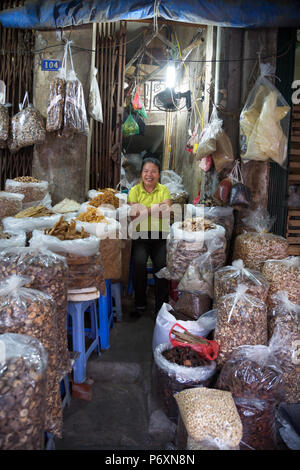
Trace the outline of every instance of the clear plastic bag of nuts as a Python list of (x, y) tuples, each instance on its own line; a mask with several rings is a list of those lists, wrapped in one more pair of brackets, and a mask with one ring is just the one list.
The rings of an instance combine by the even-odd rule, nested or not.
[[(11, 152), (16, 152), (21, 148), (44, 142), (46, 137), (46, 131), (44, 119), (40, 112), (29, 103), (28, 93), (26, 91), (23, 102), (19, 104), (19, 112), (12, 117), (11, 122), (11, 134), (8, 139), (8, 147)], [(28, 105), (25, 107), (26, 100)]]
[(48, 132), (61, 131), (63, 126), (64, 112), (65, 97), (66, 81), (66, 70), (67, 48), (68, 41), (65, 45), (63, 58), (61, 68), (57, 75), (50, 84), (47, 112), (46, 123), (46, 129)]
[(264, 262), (261, 273), (269, 283), (269, 290), (267, 298), (267, 302), (269, 313), (269, 315), (272, 315), (272, 311), (275, 305), (276, 298), (273, 297), (276, 292), (283, 290), (288, 293), (288, 297), (290, 301), (296, 304), (300, 304), (300, 256), (290, 256), (281, 260), (276, 260), (270, 259)]
[(0, 282), (14, 273), (20, 276), (30, 277), (30, 282), (27, 283), (25, 287), (40, 290), (52, 296), (57, 305), (57, 369), (62, 377), (71, 371), (71, 365), (67, 337), (67, 326), (66, 322), (67, 314), (68, 271), (68, 266), (65, 258), (41, 247), (36, 244), (35, 248), (27, 247), (11, 248), (9, 247), (1, 252), (1, 259)]
[(0, 191), (0, 220), (1, 220), (5, 217), (13, 216), (15, 215), (22, 210), (22, 203), (24, 199), (24, 195), (22, 194), (15, 193), (15, 194), (8, 192), (4, 191)]
[(267, 298), (269, 288), (269, 284), (264, 277), (259, 271), (248, 269), (244, 266), (244, 262), (241, 260), (232, 261), (232, 265), (223, 267), (216, 271), (214, 275), (214, 308), (217, 308), (218, 300), (224, 295), (230, 294), (234, 292), (238, 284), (243, 284), (248, 287), (247, 294), (254, 296), (265, 302)]
[(203, 387), (196, 387), (183, 390), (174, 395), (179, 409), (180, 415), (185, 427), (188, 437), (199, 443), (217, 442), (219, 446), (228, 447), (233, 449), (238, 447), (242, 438), (242, 424), (231, 393), (226, 391)]
[(276, 356), (273, 345), (269, 346), (259, 345), (244, 345), (235, 349), (224, 365), (217, 380), (216, 386), (218, 389), (230, 391), (233, 396), (243, 424), (243, 438), (241, 443), (241, 447), (246, 449), (265, 450), (274, 450), (276, 447), (276, 430), (275, 413), (276, 405), (282, 400), (284, 395), (282, 380), (283, 374), (281, 363)]
[(62, 435), (62, 407), (60, 391), (60, 379), (57, 367), (58, 362), (57, 351), (57, 308), (52, 296), (38, 290), (23, 287), (32, 280), (28, 277), (22, 277), (15, 274), (3, 280), (0, 284), (0, 334), (5, 333), (12, 333), (28, 335), (40, 341), (46, 349), (48, 357), (46, 401), (46, 419), (45, 430), (60, 438)]
[(6, 179), (5, 184), (5, 191), (11, 193), (23, 194), (24, 198), (22, 202), (23, 204), (23, 209), (26, 208), (26, 204), (32, 203), (36, 201), (41, 201), (47, 196), (49, 184), (47, 181), (42, 181), (36, 178), (25, 176), (12, 179)]
[(288, 257), (288, 241), (283, 237), (269, 233), (275, 221), (275, 218), (270, 216), (266, 210), (259, 206), (256, 210), (250, 212), (248, 216), (242, 220), (245, 225), (255, 232), (247, 232), (239, 235), (235, 238), (233, 250), (233, 260), (242, 259), (247, 268), (261, 271), (264, 262), (269, 259), (282, 259)]
[(271, 320), (271, 324), (269, 329), (270, 337), (269, 347), (274, 350), (274, 354), (281, 366), (283, 372), (282, 383), (283, 381), (284, 401), (288, 403), (300, 403), (299, 358), (300, 332), (300, 304), (295, 304), (289, 300), (288, 292), (284, 291), (280, 291), (273, 295), (275, 306), (273, 310), (273, 316)]
[(247, 294), (248, 286), (243, 284), (239, 284), (235, 292), (221, 297), (218, 302), (216, 327), (214, 333), (214, 340), (218, 342), (220, 348), (217, 360), (217, 367), (221, 368), (228, 359), (233, 350), (239, 346), (247, 344), (250, 345), (266, 345), (268, 340), (267, 323), (267, 308), (265, 303), (259, 299), (251, 295)]
[(44, 443), (45, 418), (47, 367), (48, 355), (42, 343), (31, 336), (12, 333), (0, 334), (0, 344), (2, 353), (0, 365), (0, 450), (44, 450)]

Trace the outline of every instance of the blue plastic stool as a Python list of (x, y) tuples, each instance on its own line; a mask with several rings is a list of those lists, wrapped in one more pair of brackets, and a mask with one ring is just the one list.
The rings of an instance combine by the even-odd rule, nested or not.
[[(93, 352), (96, 348), (100, 356), (99, 339), (98, 335), (97, 304), (96, 300), (88, 300), (84, 301), (68, 301), (68, 314), (72, 321), (72, 328), (73, 350), (80, 353), (80, 356), (75, 361), (73, 368), (73, 379), (74, 383), (83, 383), (86, 379), (86, 367), (87, 361), (91, 353)], [(86, 312), (90, 312), (91, 322), (91, 328), (89, 329), (85, 328), (84, 317)], [(87, 350), (85, 348), (85, 337), (86, 335), (93, 339), (91, 344)]]
[(71, 400), (71, 396), (69, 382), (68, 374), (66, 374), (63, 378), (60, 383), (60, 388), (62, 400), (62, 405), (63, 409), (65, 406), (70, 406)]
[(111, 283), (111, 287), (112, 297), (113, 300), (115, 305), (113, 307), (113, 313), (118, 321), (122, 321), (123, 314), (122, 313), (122, 284), (119, 282), (115, 283)]
[(98, 332), (100, 340), (100, 349), (103, 350), (110, 348), (109, 341), (109, 331), (112, 326), (113, 328), (113, 317), (112, 294), (112, 285), (110, 280), (105, 280), (106, 292), (106, 296), (100, 295), (98, 300), (99, 322), (99, 327)]

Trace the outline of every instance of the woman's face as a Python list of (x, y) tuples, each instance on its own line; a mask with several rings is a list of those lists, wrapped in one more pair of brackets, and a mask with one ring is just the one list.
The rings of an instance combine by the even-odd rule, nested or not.
[(142, 179), (143, 183), (147, 186), (154, 186), (158, 183), (160, 175), (158, 167), (154, 164), (149, 162), (144, 165), (144, 166), (142, 170)]

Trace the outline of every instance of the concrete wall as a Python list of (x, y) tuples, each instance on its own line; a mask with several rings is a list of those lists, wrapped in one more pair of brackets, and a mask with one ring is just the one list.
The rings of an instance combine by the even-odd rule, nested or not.
[[(53, 205), (67, 197), (82, 202), (86, 200), (87, 184), (86, 174), (88, 170), (87, 149), (88, 138), (83, 135), (75, 135), (70, 139), (60, 137), (55, 133), (48, 133), (45, 143), (35, 146), (33, 164), (33, 175), (49, 182)], [(50, 83), (57, 72), (46, 72), (41, 70), (41, 59), (57, 59), (62, 60), (64, 48), (60, 45), (63, 38), (71, 39), (75, 45), (88, 49), (92, 49), (93, 25), (84, 25), (71, 30), (65, 29), (62, 33), (58, 31), (42, 31), (36, 33), (36, 50), (41, 49), (47, 46), (59, 45), (36, 54), (34, 77), (34, 104), (46, 119)], [(90, 72), (92, 53), (85, 51), (73, 49), (73, 60), (76, 73), (83, 86), (85, 97), (87, 105), (90, 77)]]

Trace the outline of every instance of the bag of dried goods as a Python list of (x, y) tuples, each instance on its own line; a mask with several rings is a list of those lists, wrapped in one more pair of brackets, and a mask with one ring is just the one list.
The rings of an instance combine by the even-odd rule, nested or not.
[(209, 386), (216, 370), (216, 365), (214, 361), (209, 361), (202, 358), (194, 351), (187, 347), (173, 347), (168, 343), (157, 345), (154, 351), (156, 393), (168, 418), (176, 423), (178, 419), (178, 409), (174, 395), (175, 393), (188, 388), (194, 387)]
[(46, 130), (49, 132), (57, 131), (61, 131), (63, 126), (65, 98), (66, 84), (66, 66), (68, 46), (68, 41), (67, 41), (64, 48), (64, 54), (62, 62), (62, 66), (57, 75), (50, 84), (50, 88), (49, 92), (47, 112), (46, 125)]
[(5, 148), (7, 145), (7, 141), (9, 134), (9, 114), (7, 105), (5, 105), (6, 99), (6, 87), (5, 83), (1, 80), (0, 81), (0, 148)]
[[(8, 146), (11, 152), (16, 152), (21, 148), (44, 142), (46, 137), (46, 131), (44, 119), (40, 112), (29, 103), (28, 92), (25, 93), (23, 103), (19, 104), (19, 112), (12, 117), (11, 122), (11, 135), (8, 139)], [(24, 108), (26, 100), (28, 106)]]
[(100, 252), (100, 239), (86, 232), (82, 229), (77, 229), (75, 221), (67, 222), (61, 217), (55, 225), (51, 228), (44, 230), (44, 233), (38, 230), (35, 230), (30, 241), (30, 245), (33, 249), (37, 245), (65, 257), (69, 268), (68, 281), (68, 289), (79, 289), (95, 287), (100, 291), (100, 293), (105, 295), (105, 287), (104, 272)]
[(223, 130), (222, 129), (223, 121), (218, 117), (217, 113), (216, 108), (214, 108), (211, 115), (208, 125), (202, 130), (199, 141), (196, 156), (199, 160), (208, 155), (210, 155), (217, 150), (217, 141), (218, 137), (222, 134)]
[(230, 391), (234, 399), (243, 424), (243, 437), (240, 448), (260, 450), (274, 450), (276, 447), (276, 434), (275, 407), (283, 399), (282, 372), (282, 367), (275, 354), (275, 350), (272, 346), (260, 345), (247, 345), (247, 344), (235, 349), (224, 365), (218, 378), (216, 386), (220, 389)]
[(232, 262), (232, 266), (226, 266), (221, 268), (214, 273), (214, 306), (217, 307), (219, 298), (225, 295), (234, 293), (239, 283), (247, 286), (247, 290), (246, 293), (258, 298), (264, 302), (266, 301), (269, 288), (269, 284), (264, 277), (259, 271), (256, 271), (245, 268), (244, 264), (242, 260), (237, 260)]
[(229, 205), (237, 209), (241, 208), (248, 208), (250, 204), (251, 200), (251, 191), (244, 183), (239, 160), (237, 160), (235, 165), (232, 170), (229, 176), (232, 182), (232, 186), (229, 199)]
[(3, 191), (0, 191), (0, 221), (4, 218), (6, 217), (13, 216), (19, 212), (22, 208), (22, 203), (24, 199), (24, 194), (20, 194)]
[(221, 202), (226, 204), (229, 200), (230, 195), (232, 186), (232, 182), (230, 178), (226, 177), (220, 181), (214, 194), (215, 198), (220, 200)]
[(186, 209), (187, 216), (199, 217), (203, 217), (210, 220), (217, 225), (220, 225), (224, 227), (226, 232), (225, 233), (227, 244), (229, 246), (234, 226), (234, 215), (233, 208), (229, 206), (216, 205), (216, 201), (214, 201), (211, 206), (205, 203), (195, 205), (187, 204)]
[(2, 350), (5, 353), (0, 362), (0, 450), (44, 450), (44, 441), (46, 401), (46, 379), (48, 355), (41, 342), (30, 336), (11, 333), (0, 334), (0, 342)]
[(177, 323), (188, 330), (189, 332), (198, 336), (205, 337), (215, 328), (217, 310), (205, 312), (198, 320), (177, 320), (174, 315), (175, 313), (171, 305), (164, 303), (158, 313), (153, 334), (152, 345), (153, 352), (159, 344), (166, 343), (171, 344), (169, 336), (170, 331), (176, 322)]
[(75, 133), (83, 134), (88, 136), (89, 132), (89, 127), (86, 110), (84, 94), (82, 84), (78, 78), (74, 69), (71, 50), (71, 42), (70, 40), (67, 46), (70, 58), (71, 68), (67, 73), (67, 77), (65, 95), (64, 118), (64, 125), (62, 135), (66, 137), (71, 137)]
[(282, 401), (290, 403), (299, 403), (300, 399), (299, 357), (300, 333), (300, 304), (296, 304), (290, 301), (288, 297), (288, 293), (284, 291), (280, 291), (273, 295), (275, 301), (274, 314), (270, 324), (270, 339), (269, 346), (274, 350), (274, 354), (281, 365), (283, 372), (283, 379), (282, 377), (284, 396)]
[(269, 233), (268, 233), (274, 222), (274, 218), (269, 216), (268, 212), (261, 207), (259, 207), (255, 210), (250, 212), (246, 218), (242, 219), (246, 226), (256, 231), (252, 232), (247, 232), (239, 235), (235, 238), (233, 250), (233, 260), (242, 259), (247, 268), (261, 271), (262, 268), (265, 261), (271, 259), (283, 259), (288, 257), (288, 241), (283, 237)]
[(180, 280), (183, 276), (192, 261), (208, 250), (208, 245), (212, 239), (219, 240), (221, 242), (216, 250), (211, 253), (212, 264), (215, 269), (224, 265), (226, 260), (226, 247), (225, 230), (222, 226), (214, 224), (209, 220), (202, 217), (196, 217), (194, 218), (187, 218), (182, 222), (176, 222), (172, 225), (170, 233), (167, 238), (167, 252), (166, 267), (156, 273), (156, 277), (162, 277), (173, 280)]
[(232, 146), (231, 141), (229, 137), (223, 128), (222, 131), (218, 135), (216, 139), (216, 150), (211, 154), (214, 164), (217, 173), (219, 173), (231, 164), (235, 160)]
[(34, 248), (30, 247), (22, 247), (12, 249), (9, 247), (1, 252), (1, 265), (0, 280), (3, 280), (14, 273), (20, 276), (25, 276), (31, 278), (26, 287), (40, 290), (52, 296), (57, 306), (57, 337), (58, 359), (57, 367), (60, 375), (62, 377), (71, 370), (70, 358), (68, 349), (66, 324), (67, 310), (68, 268), (65, 258), (43, 248), (39, 246), (36, 242)]
[(113, 218), (105, 217), (102, 213), (102, 209), (100, 210), (93, 207), (87, 207), (86, 212), (83, 212), (78, 215), (75, 220), (76, 222), (76, 227), (79, 229), (83, 228), (88, 233), (101, 239), (116, 239), (121, 228), (120, 223)]
[(42, 181), (36, 178), (29, 176), (24, 176), (20, 177), (17, 177), (13, 179), (7, 179), (5, 182), (5, 191), (10, 193), (14, 193), (23, 194), (24, 196), (23, 202), (23, 208), (26, 208), (24, 204), (30, 204), (37, 201), (42, 201), (46, 197), (48, 193), (49, 183), (46, 181)]
[(102, 105), (99, 87), (97, 79), (97, 75), (98, 71), (96, 67), (95, 66), (91, 75), (91, 81), (89, 94), (88, 111), (89, 116), (93, 118), (95, 120), (102, 123), (103, 121), (103, 116)]
[(57, 336), (57, 307), (53, 297), (41, 291), (24, 287), (32, 280), (28, 277), (13, 275), (0, 282), (0, 334), (7, 333), (12, 333), (28, 335), (40, 341), (46, 349), (48, 356), (47, 381), (46, 408), (46, 419), (45, 430), (53, 434), (57, 437), (62, 437), (62, 411), (60, 391), (60, 379), (57, 367), (58, 361)]
[(289, 130), (290, 112), (290, 107), (280, 92), (266, 77), (274, 74), (274, 67), (270, 64), (260, 64), (260, 74), (248, 97), (240, 116), (240, 149), (242, 159), (247, 160), (267, 161), (271, 159), (283, 167), (287, 156), (287, 142)]
[(231, 393), (226, 391), (203, 387), (195, 387), (178, 392), (174, 395), (178, 406), (181, 418), (183, 422), (189, 438), (206, 448), (209, 446), (216, 446), (217, 448), (232, 449), (236, 449), (239, 445), (242, 438), (242, 424)]
[(53, 212), (61, 214), (77, 213), (78, 212), (80, 208), (80, 204), (73, 200), (71, 200), (67, 198), (65, 198), (65, 199), (58, 203), (54, 206), (52, 208)]
[(218, 302), (216, 327), (214, 333), (214, 340), (218, 342), (220, 349), (217, 361), (218, 368), (222, 367), (229, 357), (233, 350), (239, 346), (246, 344), (253, 345), (266, 345), (268, 340), (267, 329), (267, 308), (265, 303), (256, 297), (246, 293), (248, 289), (248, 285), (239, 284), (235, 292), (221, 297)]
[(290, 301), (296, 304), (300, 304), (300, 256), (290, 256), (281, 260), (276, 260), (270, 259), (264, 262), (261, 272), (269, 284), (269, 292), (266, 300), (269, 312), (271, 315), (275, 304), (273, 295), (279, 291), (283, 290), (287, 292)]
[(3, 232), (1, 229), (0, 234), (0, 251), (9, 248), (21, 247), (25, 247), (26, 243), (26, 235), (25, 231), (11, 232)]

